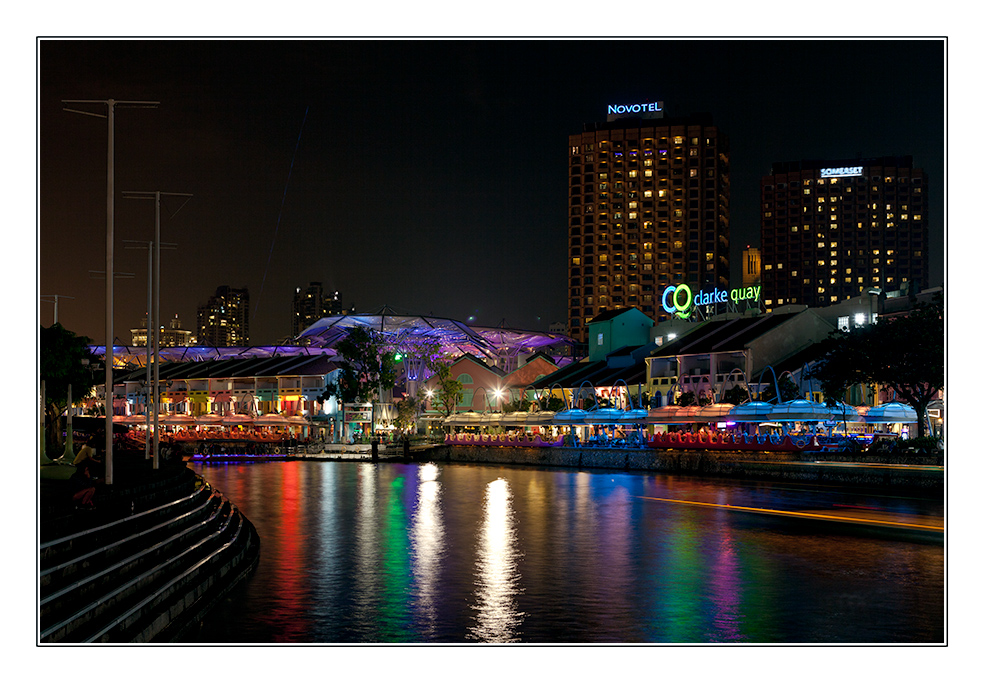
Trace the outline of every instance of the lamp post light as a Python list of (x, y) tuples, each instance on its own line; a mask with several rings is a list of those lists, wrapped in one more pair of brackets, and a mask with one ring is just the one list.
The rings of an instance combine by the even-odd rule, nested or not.
[[(59, 299), (74, 299), (75, 297), (64, 295), (59, 295), (42, 295), (42, 301), (54, 304), (53, 324), (58, 324), (58, 303)], [(54, 299), (52, 301), (48, 299)]]
[(73, 108), (63, 107), (65, 111), (107, 119), (108, 126), (107, 149), (107, 223), (106, 246), (106, 315), (105, 326), (106, 332), (105, 361), (105, 430), (105, 484), (113, 485), (113, 411), (112, 407), (113, 393), (113, 291), (114, 229), (115, 170), (114, 165), (115, 150), (114, 137), (115, 108), (156, 108), (160, 102), (142, 101), (125, 101), (109, 99), (107, 100), (62, 100), (62, 104), (97, 104), (106, 106), (107, 114), (102, 114)]
[[(126, 191), (122, 193), (125, 198), (142, 199), (153, 199), (155, 203), (155, 239), (153, 243), (154, 259), (153, 257), (154, 290), (153, 315), (148, 311), (148, 336), (150, 332), (150, 318), (154, 319), (153, 358), (153, 377), (152, 381), (153, 391), (154, 418), (153, 437), (153, 469), (159, 469), (159, 405), (160, 401), (159, 372), (160, 359), (159, 355), (160, 345), (160, 250), (162, 246), (160, 240), (160, 212), (162, 196), (177, 196), (186, 198), (174, 213), (176, 214), (193, 195), (185, 193), (170, 193), (158, 191), (150, 192), (138, 192)], [(167, 248), (175, 248), (174, 244), (168, 244)]]

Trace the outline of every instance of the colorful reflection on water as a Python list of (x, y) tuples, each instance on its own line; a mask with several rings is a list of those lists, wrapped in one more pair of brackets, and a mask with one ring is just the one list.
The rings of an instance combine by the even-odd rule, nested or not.
[(821, 524), (726, 509), (725, 505), (794, 511), (876, 510), (879, 517), (942, 522), (942, 501), (794, 486), (715, 481), (660, 475), (444, 464), (390, 464), (292, 461), (284, 462), (195, 465), (204, 477), (235, 502), (256, 527), (261, 537), (261, 560), (255, 575), (229, 595), (190, 640), (204, 642), (281, 643), (323, 642), (652, 643), (897, 643), (942, 642), (944, 637), (943, 544), (933, 538), (871, 532), (859, 525)]

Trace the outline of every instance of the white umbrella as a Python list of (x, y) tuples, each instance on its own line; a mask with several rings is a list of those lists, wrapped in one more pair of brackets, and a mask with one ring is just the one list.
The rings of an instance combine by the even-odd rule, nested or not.
[(466, 411), (464, 412), (456, 413), (445, 418), (444, 424), (449, 425), (459, 425), (463, 426), (468, 425), (476, 425), (480, 424), (481, 414), (473, 411)]
[(732, 409), (736, 407), (732, 404), (726, 403), (716, 403), (700, 407), (696, 415), (698, 422), (717, 422), (724, 421), (728, 419)]
[(829, 407), (831, 414), (831, 419), (835, 419), (839, 421), (857, 422), (860, 421), (860, 415), (858, 409), (853, 406), (838, 402), (835, 406)]
[(620, 420), (620, 424), (642, 424), (647, 422), (649, 411), (645, 409), (641, 408), (637, 409), (626, 410)]
[(185, 414), (160, 414), (157, 421), (161, 424), (172, 425), (190, 425), (195, 423), (196, 421), (193, 416)]
[(222, 424), (223, 420), (221, 415), (213, 414), (205, 414), (194, 419), (197, 424), (210, 425), (218, 425)]
[(649, 415), (647, 422), (654, 424), (689, 424), (698, 421), (697, 416), (700, 407), (695, 405), (689, 406), (669, 405), (649, 411)]
[(251, 416), (239, 414), (227, 414), (222, 417), (222, 424), (227, 425), (234, 425), (249, 424), (253, 422), (253, 418)]
[(728, 419), (738, 422), (759, 422), (768, 421), (774, 406), (768, 403), (760, 401), (749, 401), (733, 407), (728, 414)]
[(254, 424), (264, 426), (283, 426), (288, 424), (287, 418), (278, 414), (267, 414), (262, 416), (261, 416), (254, 419)]
[(480, 425), (490, 427), (499, 426), (502, 415), (501, 413), (486, 413), (481, 415), (480, 421)]
[(914, 423), (918, 422), (916, 411), (909, 405), (896, 402), (891, 402), (870, 408), (864, 416), (864, 422), (873, 424), (878, 423), (886, 424), (889, 423)]
[(551, 424), (555, 421), (556, 413), (553, 411), (536, 411), (538, 412), (529, 413), (527, 420), (528, 424), (544, 425)]
[(561, 424), (584, 424), (587, 411), (576, 409), (566, 409), (557, 412), (554, 417), (554, 422)]
[(527, 424), (530, 420), (531, 414), (523, 411), (516, 411), (508, 413), (503, 413), (498, 423), (503, 426), (519, 426)]
[(624, 411), (618, 409), (602, 408), (587, 411), (584, 417), (584, 421), (589, 424), (618, 424), (624, 416)]
[(832, 410), (821, 404), (804, 399), (796, 399), (791, 401), (782, 403), (773, 407), (770, 414), (770, 421), (789, 422), (800, 422), (823, 421), (836, 419), (837, 415)]

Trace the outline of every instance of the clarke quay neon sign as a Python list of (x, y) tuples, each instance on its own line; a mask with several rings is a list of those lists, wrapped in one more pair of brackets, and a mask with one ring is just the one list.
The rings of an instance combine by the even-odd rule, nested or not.
[(662, 297), (662, 304), (663, 310), (680, 318), (687, 319), (692, 315), (694, 306), (715, 305), (721, 303), (738, 302), (742, 301), (751, 302), (758, 301), (761, 293), (761, 286), (751, 286), (731, 289), (730, 291), (715, 289), (709, 292), (701, 291), (694, 295), (688, 285), (683, 284), (667, 287), (664, 291)]
[(820, 172), (821, 178), (846, 177), (860, 176), (863, 175), (863, 166), (851, 166), (849, 167), (842, 167), (822, 168)]

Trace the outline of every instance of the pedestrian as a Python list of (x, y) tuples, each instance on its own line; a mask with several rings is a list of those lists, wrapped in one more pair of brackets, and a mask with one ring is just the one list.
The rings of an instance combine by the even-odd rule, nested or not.
[(89, 475), (94, 478), (101, 477), (103, 470), (103, 463), (99, 453), (100, 441), (100, 434), (96, 434), (91, 436), (83, 448), (81, 449), (72, 463), (77, 468), (83, 465), (87, 468)]
[(95, 483), (90, 475), (88, 463), (83, 461), (76, 469), (76, 472), (72, 474), (69, 480), (72, 485), (72, 500), (75, 505), (76, 509), (92, 509), (95, 507), (94, 498), (96, 491)]

